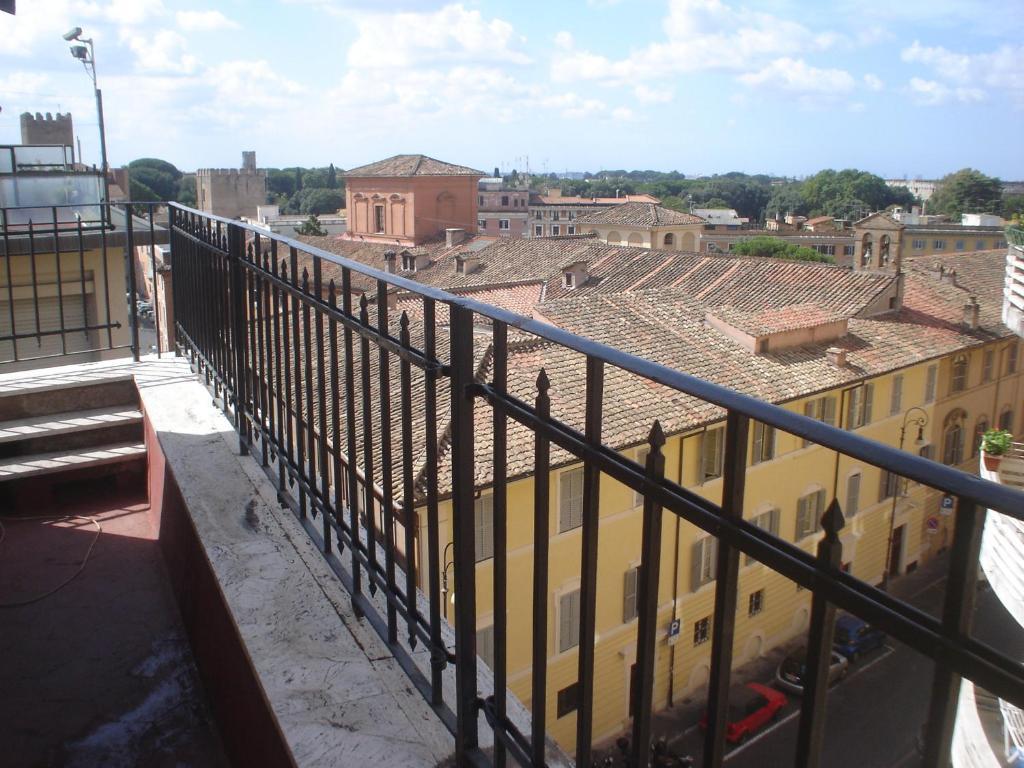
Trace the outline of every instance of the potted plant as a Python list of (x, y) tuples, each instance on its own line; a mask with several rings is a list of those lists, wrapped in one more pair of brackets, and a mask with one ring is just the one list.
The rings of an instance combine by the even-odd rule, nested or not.
[(989, 429), (984, 432), (981, 442), (983, 461), (985, 468), (991, 471), (997, 471), (1002, 457), (1010, 450), (1012, 443), (1012, 434), (1006, 430), (1000, 429)]

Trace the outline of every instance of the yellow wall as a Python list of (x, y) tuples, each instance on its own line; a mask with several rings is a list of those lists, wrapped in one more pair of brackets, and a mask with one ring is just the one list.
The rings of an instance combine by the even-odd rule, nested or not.
[[(779, 536), (794, 540), (798, 498), (816, 488), (825, 488), (826, 503), (833, 498), (833, 477), (838, 477), (837, 498), (845, 508), (849, 474), (861, 472), (860, 503), (841, 534), (845, 557), (854, 575), (872, 584), (882, 581), (888, 546), (892, 498), (879, 500), (881, 470), (841, 456), (836, 467), (836, 454), (816, 446), (804, 447), (801, 438), (778, 432), (774, 459), (748, 468), (743, 516), (749, 519), (772, 506), (779, 508)], [(634, 506), (634, 492), (606, 476), (601, 477), (595, 665), (594, 736), (597, 742), (627, 728), (629, 669), (635, 659), (636, 621), (622, 622), (626, 570), (640, 563), (642, 508)], [(706, 684), (711, 642), (693, 646), (694, 622), (713, 615), (714, 581), (690, 592), (692, 544), (705, 534), (687, 522), (678, 523), (678, 567), (676, 516), (666, 512), (663, 522), (654, 705), (657, 710), (669, 704), (670, 671), (673, 698), (678, 701)], [(968, 392), (948, 396), (949, 359), (924, 363), (870, 380), (874, 387), (871, 422), (857, 430), (859, 434), (897, 447), (904, 415), (911, 406), (922, 407), (930, 420), (923, 437), (934, 444), (934, 456), (941, 459), (941, 424), (946, 412), (962, 406), (972, 417), (985, 404), (991, 414), (996, 382), (981, 385), (981, 350), (973, 351)], [(757, 562), (748, 565), (741, 554), (734, 662), (740, 664), (807, 629), (811, 594)], [(533, 481), (528, 477), (508, 484), (509, 686), (524, 703), (530, 705), (533, 541)], [(581, 465), (577, 464), (551, 472), (550, 545), (548, 627), (548, 720), (550, 733), (570, 751), (575, 743), (576, 714), (556, 718), (557, 692), (577, 680), (578, 649), (557, 653), (559, 595), (579, 587), (581, 528), (558, 534), (559, 475)], [(948, 541), (951, 518), (943, 517), (939, 534), (925, 533), (926, 516), (938, 514), (939, 494), (911, 482), (904, 497), (897, 499), (896, 526), (905, 525), (901, 571), (936, 554)], [(722, 479), (699, 482), (701, 432), (670, 437), (665, 447), (666, 477), (717, 503), (721, 503)], [(477, 564), (478, 628), (493, 623), (492, 559)], [(999, 383), (1000, 402), (1015, 403), (1017, 425), (1022, 411), (1020, 374), (1005, 375), (1005, 341), (987, 345), (1004, 354)], [(939, 365), (936, 402), (924, 402), (928, 366)], [(682, 628), (673, 652), (665, 635), (673, 614), (673, 603)], [(821, 394), (836, 397), (836, 412), (845, 427), (849, 390)], [(441, 540), (450, 540), (451, 504), (441, 503)], [(764, 610), (748, 617), (749, 594), (764, 588)], [(904, 377), (899, 409), (890, 414), (894, 374)], [(917, 428), (909, 425), (904, 448), (917, 453)], [(811, 534), (799, 543), (812, 552), (821, 534)], [(786, 409), (804, 413), (803, 399), (786, 404)], [(976, 470), (967, 448), (964, 469)], [(635, 448), (623, 453), (636, 459)]]
[[(78, 250), (62, 251), (60, 261), (61, 289), (66, 299), (75, 301), (82, 293), (82, 271), (84, 266), (86, 294), (85, 307), (86, 324), (93, 325), (119, 322), (121, 327), (111, 330), (112, 346), (130, 345), (130, 333), (125, 295), (126, 280), (123, 251), (121, 247), (108, 247), (104, 273), (104, 251), (99, 248), (85, 250), (80, 261)], [(36, 296), (44, 299), (58, 296), (56, 254), (52, 252), (38, 252), (34, 258), (37, 288), (34, 295), (32, 288), (32, 258), (28, 255), (0, 256), (0, 314), (4, 328), (9, 326), (9, 310), (8, 271), (16, 308), (22, 301), (31, 304)], [(104, 348), (109, 347), (106, 330), (80, 334), (68, 334), (68, 351)], [(33, 338), (18, 341), (19, 358), (39, 356), (39, 346)], [(83, 354), (78, 360), (102, 359), (126, 353), (122, 351)], [(0, 362), (13, 359), (10, 342), (0, 345)], [(18, 334), (36, 331), (34, 317), (30, 326), (16, 325)], [(60, 352), (59, 336), (53, 336), (53, 343)], [(72, 246), (62, 242), (62, 248)], [(109, 294), (109, 319), (107, 312)]]

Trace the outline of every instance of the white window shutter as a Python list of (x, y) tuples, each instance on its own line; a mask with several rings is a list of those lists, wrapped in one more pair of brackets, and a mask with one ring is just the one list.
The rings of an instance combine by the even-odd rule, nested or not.
[(864, 388), (863, 420), (863, 424), (867, 424), (871, 422), (872, 418), (873, 392), (874, 388), (874, 384), (866, 384)]
[(830, 425), (835, 425), (836, 407), (836, 397), (826, 397), (824, 400), (824, 408), (823, 421)]
[(637, 605), (639, 568), (630, 568), (625, 572), (624, 579), (623, 623), (630, 621), (638, 615)]

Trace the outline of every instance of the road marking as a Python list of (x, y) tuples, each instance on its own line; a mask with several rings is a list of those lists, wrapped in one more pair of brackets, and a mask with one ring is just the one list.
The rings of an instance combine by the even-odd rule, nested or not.
[(918, 597), (922, 594), (942, 584), (947, 580), (947, 576), (943, 576), (908, 596), (909, 601)]

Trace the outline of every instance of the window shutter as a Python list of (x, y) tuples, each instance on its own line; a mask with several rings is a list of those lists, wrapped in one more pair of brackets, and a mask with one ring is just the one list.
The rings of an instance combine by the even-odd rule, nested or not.
[(847, 502), (846, 517), (852, 517), (857, 513), (859, 506), (859, 498), (861, 475), (858, 473), (849, 477), (847, 489)]
[(813, 530), (819, 532), (822, 528), (822, 523), (821, 518), (823, 517), (825, 506), (825, 489), (821, 489), (817, 491), (815, 498), (816, 502), (814, 511)]
[(477, 500), (475, 506), (475, 549), (477, 562), (493, 557), (493, 495), (486, 495)]
[(695, 592), (701, 587), (701, 559), (703, 540), (694, 542), (692, 546), (691, 559), (691, 592)]
[(870, 424), (872, 417), (872, 409), (874, 384), (865, 384), (864, 389), (863, 416), (862, 424)]
[(716, 538), (709, 537), (705, 540), (710, 543), (711, 548), (710, 557), (710, 573), (711, 575), (709, 581), (715, 580), (717, 572), (717, 564), (719, 548), (719, 540)]
[(858, 387), (851, 390), (847, 405), (846, 424), (848, 429), (853, 429), (860, 426), (859, 417), (860, 413), (861, 391)]
[(882, 501), (888, 497), (888, 476), (889, 474), (887, 470), (881, 470), (879, 481), (878, 501)]
[(637, 606), (637, 595), (639, 568), (630, 568), (625, 572), (624, 583), (623, 623), (630, 621), (638, 615)]
[(569, 529), (568, 525), (570, 492), (567, 473), (563, 473), (560, 477), (559, 488), (559, 524), (558, 528), (560, 532)]
[(762, 448), (764, 437), (764, 425), (760, 422), (755, 422), (753, 434), (751, 465), (761, 462)]
[(780, 511), (778, 508), (774, 508), (770, 511), (769, 524), (769, 532), (774, 536), (778, 536), (779, 530)]
[(721, 434), (720, 429), (713, 429), (705, 432), (702, 438), (702, 479), (709, 479), (719, 476), (719, 471), (717, 458), (719, 451), (718, 447)]
[(577, 636), (578, 620), (578, 604), (579, 590), (563, 595), (560, 600), (559, 645), (559, 651), (564, 652), (578, 644)]
[(826, 397), (824, 400), (824, 410), (823, 421), (828, 424), (833, 426), (835, 425), (836, 407), (836, 397)]
[(807, 521), (808, 517), (808, 511), (807, 507), (808, 497), (802, 497), (798, 499), (797, 512), (795, 538), (796, 542), (802, 539), (808, 529)]
[(494, 624), (477, 630), (477, 649), (478, 655), (487, 665), (493, 669), (494, 663)]
[[(815, 405), (816, 401), (804, 402), (804, 415), (811, 418), (816, 418), (816, 409)], [(804, 438), (802, 442), (803, 447), (807, 447), (813, 444), (811, 440)]]

